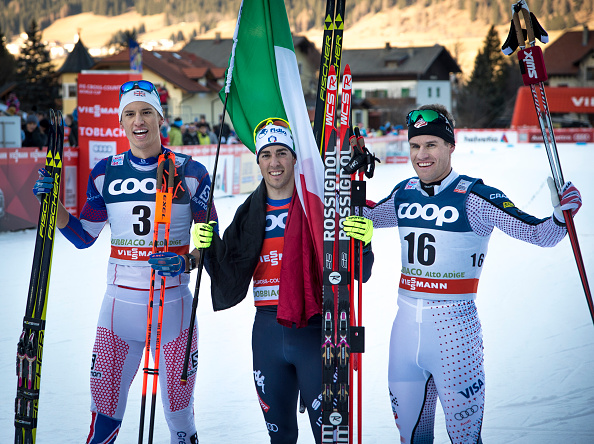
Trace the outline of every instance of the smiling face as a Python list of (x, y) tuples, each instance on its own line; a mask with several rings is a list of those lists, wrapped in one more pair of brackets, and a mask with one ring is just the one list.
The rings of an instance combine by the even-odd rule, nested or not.
[(420, 135), (411, 138), (409, 142), (410, 144), (410, 156), (412, 164), (420, 180), (425, 183), (429, 183), (439, 181), (446, 177), (451, 172), (451, 156), (456, 146), (446, 142), (442, 138), (431, 135)]
[(164, 121), (154, 107), (144, 102), (139, 101), (128, 104), (123, 110), (120, 125), (129, 141), (131, 150), (133, 155), (140, 158), (147, 158), (157, 156), (161, 151), (161, 143), (159, 133), (160, 127)]
[(284, 199), (292, 196), (294, 188), (294, 167), (296, 160), (291, 151), (284, 146), (278, 145), (271, 145), (259, 151), (259, 166), (266, 185), (268, 197), (275, 199)]

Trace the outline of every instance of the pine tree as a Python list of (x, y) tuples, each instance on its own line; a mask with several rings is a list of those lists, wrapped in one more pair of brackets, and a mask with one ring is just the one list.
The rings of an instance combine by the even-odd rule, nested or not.
[(41, 33), (36, 21), (32, 20), (29, 28), (26, 32), (28, 37), (21, 47), (21, 52), (16, 62), (16, 76), (17, 82), (16, 91), (21, 103), (21, 108), (27, 111), (31, 111), (36, 110), (45, 111), (49, 108), (56, 107), (56, 101), (58, 98), (58, 84), (56, 75), (50, 59), (50, 55), (45, 45), (41, 40)]
[(7, 50), (6, 45), (6, 38), (4, 34), (0, 28), (0, 86), (1, 86), (13, 80), (14, 80), (15, 66), (15, 59), (13, 55)]
[(500, 50), (501, 42), (495, 29), (492, 25), (485, 40), (484, 45), (475, 58), (474, 67), (471, 77), (460, 93), (458, 104), (458, 117), (463, 126), (478, 128), (493, 126), (493, 121), (504, 112), (507, 101), (509, 87), (506, 83), (515, 75), (510, 63)]

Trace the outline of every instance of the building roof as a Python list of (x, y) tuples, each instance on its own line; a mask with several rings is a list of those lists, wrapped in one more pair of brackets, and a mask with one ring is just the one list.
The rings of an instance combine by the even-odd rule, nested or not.
[(81, 71), (91, 69), (95, 63), (95, 60), (90, 55), (80, 38), (79, 39), (59, 70), (58, 73), (80, 73)]
[[(142, 50), (143, 69), (149, 69), (167, 82), (172, 84), (188, 93), (192, 93), (218, 91), (221, 87), (215, 82), (224, 76), (224, 70), (219, 69), (212, 63), (187, 51), (156, 51)], [(97, 70), (108, 69), (129, 69), (129, 49), (126, 48), (117, 54), (99, 60), (93, 68)], [(196, 80), (204, 78), (207, 80), (205, 86)]]
[[(227, 68), (230, 55), (233, 44), (233, 40), (229, 37), (228, 39), (217, 37), (214, 39), (194, 39), (185, 46), (183, 50), (197, 55), (211, 62), (218, 67)], [(293, 43), (294, 47), (304, 53), (312, 63), (319, 64), (320, 58), (320, 54), (312, 43), (304, 36), (293, 36)]]
[(589, 31), (586, 26), (582, 31), (569, 31), (564, 33), (556, 40), (548, 45), (544, 51), (544, 61), (548, 75), (567, 76), (574, 76), (578, 74), (580, 62), (594, 50), (594, 33)]
[(462, 71), (445, 47), (437, 44), (429, 47), (412, 47), (404, 48), (392, 47), (388, 43), (384, 48), (362, 49), (344, 49), (342, 54), (342, 66), (349, 64), (353, 78), (359, 80), (366, 80), (381, 79), (385, 80), (418, 79), (424, 80), (429, 79), (449, 80), (449, 73), (458, 73)]

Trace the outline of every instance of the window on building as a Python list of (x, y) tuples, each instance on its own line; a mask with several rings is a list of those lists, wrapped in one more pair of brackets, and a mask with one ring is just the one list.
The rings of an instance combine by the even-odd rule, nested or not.
[(436, 97), (438, 97), (439, 99), (440, 95), (440, 87), (436, 87)]
[(388, 91), (386, 90), (370, 90), (365, 93), (367, 98), (387, 98), (388, 96)]
[(429, 86), (427, 94), (430, 99), (432, 96), (432, 88), (430, 87)]
[(74, 83), (64, 83), (66, 84), (62, 84), (62, 98), (67, 99), (72, 98), (76, 98), (77, 96), (77, 85)]
[(594, 79), (594, 67), (587, 67), (586, 70), (586, 81), (593, 81)]
[(363, 98), (363, 91), (360, 89), (355, 89), (353, 94), (354, 96), (354, 98), (359, 99)]
[(401, 91), (401, 96), (402, 98), (406, 98), (410, 97), (410, 88), (402, 88)]

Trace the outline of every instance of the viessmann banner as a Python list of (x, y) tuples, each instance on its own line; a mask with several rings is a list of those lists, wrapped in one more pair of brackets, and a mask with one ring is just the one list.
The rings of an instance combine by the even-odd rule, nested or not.
[[(547, 98), (549, 109), (552, 114), (557, 113), (566, 113), (589, 114), (594, 113), (594, 88), (560, 87), (546, 87), (545, 91)], [(538, 122), (534, 107), (531, 89), (527, 86), (519, 87), (511, 124), (511, 128), (520, 128), (526, 126), (538, 127)], [(540, 88), (536, 88), (537, 92)]]
[(89, 174), (93, 167), (103, 158), (126, 151), (130, 146), (124, 132), (120, 127), (118, 118), (119, 88), (123, 83), (129, 80), (140, 80), (141, 76), (137, 73), (121, 72), (84, 72), (78, 75), (78, 116), (79, 129), (78, 208), (81, 209), (86, 199), (86, 190)]

